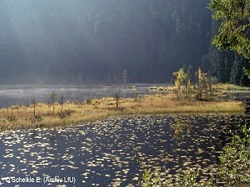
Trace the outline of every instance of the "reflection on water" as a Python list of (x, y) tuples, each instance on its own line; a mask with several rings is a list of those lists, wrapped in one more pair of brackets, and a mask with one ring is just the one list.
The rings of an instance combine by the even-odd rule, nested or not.
[[(186, 170), (202, 168), (205, 174), (201, 179), (208, 180), (208, 173), (216, 173), (217, 159), (215, 147), (219, 145), (219, 132), (215, 129), (220, 127), (219, 122), (220, 117), (211, 116), (207, 117), (197, 116), (165, 116), (161, 117), (145, 116), (138, 117), (126, 117), (112, 118), (92, 124), (82, 125), (74, 127), (51, 129), (38, 129), (26, 131), (10, 131), (0, 133), (0, 185), (6, 185), (9, 177), (25, 177), (45, 179), (53, 179), (55, 180), (42, 182), (36, 181), (35, 186), (59, 185), (72, 186), (70, 179), (75, 180), (77, 186), (121, 186), (126, 186), (128, 185), (137, 186), (144, 169), (148, 169), (154, 167), (166, 168), (169, 172), (165, 179), (173, 183), (179, 174)], [(182, 132), (182, 139), (176, 139), (172, 138), (176, 130), (172, 127), (179, 123), (177, 121), (189, 121), (184, 128), (186, 133)], [(20, 186), (34, 186), (34, 182), (19, 183)], [(54, 179), (59, 176), (63, 181)], [(64, 180), (65, 176), (69, 181)]]

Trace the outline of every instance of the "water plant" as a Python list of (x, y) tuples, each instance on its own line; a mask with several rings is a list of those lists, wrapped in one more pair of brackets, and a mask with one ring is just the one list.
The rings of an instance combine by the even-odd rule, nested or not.
[[(195, 171), (189, 171), (183, 175), (178, 177), (175, 182), (175, 187), (213, 187), (215, 182), (214, 177), (210, 177), (210, 178), (208, 181), (204, 182), (200, 182), (198, 179), (201, 171), (198, 169)], [(165, 176), (167, 175), (167, 171), (163, 172), (159, 171), (162, 170), (159, 168), (154, 169), (156, 170), (151, 170), (149, 169), (144, 171), (143, 175), (142, 176), (142, 180), (140, 183), (142, 187), (168, 187), (170, 184), (170, 182), (165, 180)]]
[(183, 138), (183, 134), (185, 133), (190, 134), (191, 128), (190, 124), (187, 122), (181, 121), (177, 121), (176, 124), (171, 124), (170, 127), (174, 132), (173, 134), (173, 138), (179, 140), (177, 139), (181, 139)]
[[(140, 183), (141, 186), (144, 187), (157, 187), (155, 186), (163, 187), (167, 187), (167, 183), (164, 179), (164, 177), (162, 177), (162, 174), (160, 170), (162, 169), (158, 168), (155, 168), (155, 170), (151, 171), (151, 169), (145, 170), (142, 176), (142, 181)], [(163, 174), (165, 174), (164, 172)]]
[(219, 157), (221, 164), (220, 162), (219, 172), (218, 172), (221, 182), (226, 184), (230, 186), (238, 186), (242, 183), (246, 183), (250, 184), (250, 130), (248, 127), (247, 129), (247, 124), (243, 124), (245, 125), (242, 125), (240, 131), (233, 135), (232, 140), (231, 142), (227, 143), (223, 150), (222, 154)]
[(198, 182), (199, 173), (202, 172), (198, 168), (196, 172), (192, 171), (187, 172), (184, 176), (177, 178), (176, 183), (176, 187), (211, 187), (215, 186), (214, 183), (214, 179), (213, 175), (208, 181), (204, 182)]
[[(240, 126), (240, 129), (235, 131), (231, 141), (224, 146), (221, 153), (219, 157), (220, 162), (218, 166), (217, 178), (216, 181), (213, 175), (211, 175), (209, 181), (199, 181), (199, 178), (201, 175), (202, 170), (190, 171), (187, 172), (183, 175), (181, 175), (176, 179), (175, 184), (176, 187), (206, 187), (222, 185), (223, 186), (231, 186), (244, 187), (250, 185), (250, 128), (245, 124)], [(159, 171), (159, 169), (152, 171), (150, 169), (145, 171), (142, 177), (141, 185), (147, 187), (166, 186), (167, 182), (168, 181), (164, 181), (164, 177)], [(177, 124), (179, 125), (174, 126), (175, 131), (178, 131), (178, 134), (183, 132), (181, 123)]]

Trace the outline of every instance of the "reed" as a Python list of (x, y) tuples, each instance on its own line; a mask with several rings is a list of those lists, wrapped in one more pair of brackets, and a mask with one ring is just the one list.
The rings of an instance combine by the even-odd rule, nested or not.
[(237, 101), (207, 101), (185, 100), (174, 100), (172, 95), (154, 94), (156, 95), (145, 95), (140, 98), (140, 105), (137, 100), (133, 98), (119, 98), (119, 107), (117, 110), (116, 99), (110, 97), (99, 99), (93, 99), (88, 102), (79, 103), (67, 102), (63, 103), (63, 111), (61, 105), (56, 102), (54, 104), (54, 108), (44, 103), (37, 103), (35, 117), (34, 114), (34, 110), (33, 105), (20, 107), (16, 106), (9, 107), (8, 113), (6, 108), (0, 109), (0, 130), (42, 127), (52, 127), (61, 126), (91, 122), (111, 116), (126, 115), (149, 114), (192, 113), (215, 113), (244, 114), (244, 103)]

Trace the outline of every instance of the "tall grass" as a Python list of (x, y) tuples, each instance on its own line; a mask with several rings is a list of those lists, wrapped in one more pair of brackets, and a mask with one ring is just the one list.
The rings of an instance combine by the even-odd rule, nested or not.
[(124, 115), (149, 114), (183, 113), (238, 113), (242, 114), (244, 111), (244, 103), (237, 101), (210, 101), (210, 102), (190, 100), (183, 100), (177, 101), (172, 98), (171, 94), (167, 95), (155, 94), (157, 95), (146, 95), (140, 98), (140, 106), (137, 99), (131, 98), (119, 98), (119, 110), (117, 110), (117, 102), (116, 98), (109, 97), (100, 99), (92, 99), (91, 101), (82, 103), (64, 102), (63, 105), (56, 102), (54, 102), (54, 107), (48, 107), (48, 105), (44, 103), (36, 103), (35, 114), (34, 113), (34, 106), (16, 106), (8, 107), (8, 110), (4, 108), (0, 109), (0, 126), (1, 130), (9, 129), (41, 127), (53, 127), (68, 124), (75, 124), (87, 122), (105, 118), (109, 116)]

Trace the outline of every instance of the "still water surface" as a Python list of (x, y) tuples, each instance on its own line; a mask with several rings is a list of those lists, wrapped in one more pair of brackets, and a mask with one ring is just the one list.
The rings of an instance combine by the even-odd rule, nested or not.
[[(156, 167), (160, 167), (162, 172), (165, 172), (165, 178), (173, 185), (180, 174), (191, 169), (203, 168), (205, 174), (202, 175), (201, 180), (208, 180), (208, 173), (216, 173), (217, 163), (217, 155), (216, 151), (221, 147), (221, 136), (218, 131), (221, 127), (222, 116), (176, 115), (170, 116), (147, 116), (111, 118), (91, 124), (87, 124), (70, 127), (51, 129), (39, 129), (8, 131), (0, 133), (0, 186), (10, 186), (19, 185), (24, 187), (35, 186), (55, 186), (59, 185), (72, 186), (138, 186), (143, 170)], [(28, 177), (36, 182), (28, 181), (24, 183), (14, 183), (8, 180), (17, 180), (20, 176), (21, 179)], [(63, 181), (54, 180), (59, 178)]]
[(117, 91), (121, 97), (133, 97), (137, 94), (144, 94), (149, 93), (148, 87), (151, 85), (145, 84), (138, 85), (134, 86), (126, 85), (128, 86), (94, 86), (92, 85), (88, 86), (66, 85), (61, 86), (59, 85), (45, 85), (41, 86), (37, 85), (4, 85), (0, 86), (0, 107), (4, 107), (14, 105), (28, 105), (32, 99), (36, 99), (36, 101), (41, 102), (47, 103), (49, 99), (49, 95), (54, 91), (59, 97), (63, 95), (65, 100), (74, 101), (76, 100), (81, 102), (84, 100), (94, 98), (113, 97)]
[[(138, 94), (154, 94), (158, 91), (148, 91), (151, 86), (165, 87), (169, 85), (165, 84), (154, 84), (156, 85), (148, 84), (133, 84), (135, 85), (118, 86), (120, 85), (114, 86), (101, 86), (91, 85), (87, 86), (83, 85), (26, 85), (0, 85), (0, 107), (5, 107), (15, 105), (24, 105), (28, 106), (31, 100), (35, 98), (37, 102), (42, 102), (47, 103), (49, 100), (49, 96), (52, 92), (56, 93), (58, 97), (63, 96), (65, 101), (77, 101), (81, 102), (87, 99), (107, 97), (113, 97), (117, 91), (121, 97), (134, 97)], [(225, 100), (244, 100), (250, 93), (249, 89), (245, 91), (229, 91), (220, 97)], [(168, 92), (163, 91), (158, 93), (168, 94)]]

